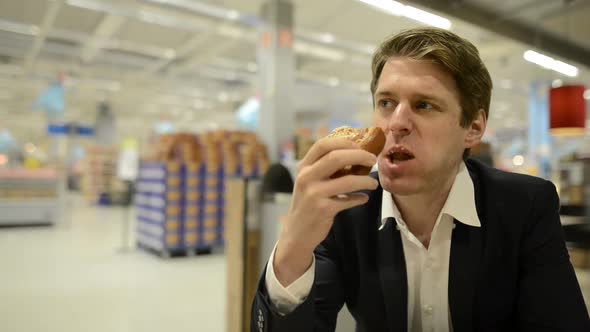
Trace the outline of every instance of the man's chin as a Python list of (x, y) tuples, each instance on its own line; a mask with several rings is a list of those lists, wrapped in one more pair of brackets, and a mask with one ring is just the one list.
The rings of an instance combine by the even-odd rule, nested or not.
[(408, 179), (392, 179), (388, 177), (381, 174), (381, 171), (379, 174), (380, 183), (383, 189), (388, 192), (393, 194), (402, 196), (415, 194), (418, 190), (416, 184)]

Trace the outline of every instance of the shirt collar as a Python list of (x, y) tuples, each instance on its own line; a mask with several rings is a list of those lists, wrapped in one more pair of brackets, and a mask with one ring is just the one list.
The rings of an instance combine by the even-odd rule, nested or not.
[[(475, 203), (475, 195), (473, 182), (471, 178), (464, 162), (462, 162), (446, 201), (442, 209), (441, 214), (446, 214), (451, 216), (458, 221), (464, 224), (475, 227), (480, 227), (481, 223), (477, 214)], [(394, 217), (399, 223), (402, 221), (401, 214), (395, 203), (391, 194), (383, 189), (381, 213), (381, 225), (380, 229), (383, 228), (388, 218)]]

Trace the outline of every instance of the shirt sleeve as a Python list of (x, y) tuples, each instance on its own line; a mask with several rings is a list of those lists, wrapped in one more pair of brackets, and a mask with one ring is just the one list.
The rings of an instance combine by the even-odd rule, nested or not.
[(299, 305), (305, 301), (311, 290), (315, 274), (315, 257), (313, 257), (312, 264), (305, 273), (292, 283), (286, 287), (281, 284), (276, 277), (273, 265), (276, 246), (275, 245), (267, 265), (265, 277), (265, 283), (271, 302), (280, 314), (285, 315), (290, 313)]

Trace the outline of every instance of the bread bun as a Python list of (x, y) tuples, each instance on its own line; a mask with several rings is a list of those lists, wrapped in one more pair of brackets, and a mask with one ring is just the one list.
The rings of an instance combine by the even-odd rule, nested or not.
[[(351, 127), (338, 127), (331, 132), (327, 137), (342, 137), (350, 140), (358, 144), (360, 148), (365, 150), (377, 156), (380, 154), (385, 144), (386, 138), (381, 128), (376, 127), (356, 129)], [(330, 177), (335, 178), (347, 175), (367, 175), (371, 172), (371, 167), (356, 165), (346, 166), (344, 169), (338, 171)]]

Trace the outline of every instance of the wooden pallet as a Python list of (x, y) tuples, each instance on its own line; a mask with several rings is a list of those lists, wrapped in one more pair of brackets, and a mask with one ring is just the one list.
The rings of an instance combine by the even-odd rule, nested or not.
[(138, 242), (137, 247), (141, 250), (155, 255), (161, 258), (191, 257), (202, 255), (210, 255), (213, 251), (212, 247), (193, 248), (185, 249), (179, 249), (175, 248), (165, 249), (162, 250), (149, 247), (144, 244)]

